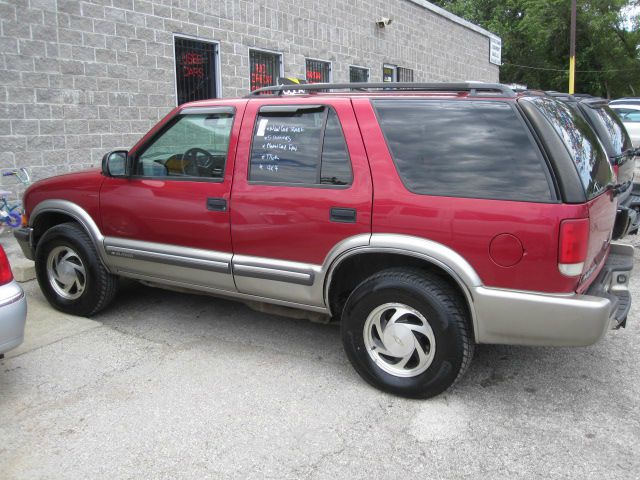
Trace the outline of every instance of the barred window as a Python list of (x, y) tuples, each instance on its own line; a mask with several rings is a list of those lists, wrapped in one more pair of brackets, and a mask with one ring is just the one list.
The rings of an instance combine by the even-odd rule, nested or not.
[(411, 69), (402, 67), (398, 67), (397, 69), (397, 73), (398, 81), (401, 82), (413, 82), (414, 80), (414, 71)]
[(276, 85), (281, 71), (281, 54), (266, 52), (258, 50), (250, 50), (250, 90), (253, 91), (257, 89), (269, 86)]
[(309, 83), (326, 83), (330, 82), (330, 78), (331, 66), (330, 62), (322, 61), (318, 60), (306, 59), (306, 78)]
[(176, 80), (177, 100), (178, 105), (192, 101), (214, 98), (218, 96), (216, 82), (218, 73), (216, 67), (217, 44), (184, 38), (175, 37)]
[(352, 66), (350, 66), (350, 82), (369, 82), (369, 71), (367, 68)]

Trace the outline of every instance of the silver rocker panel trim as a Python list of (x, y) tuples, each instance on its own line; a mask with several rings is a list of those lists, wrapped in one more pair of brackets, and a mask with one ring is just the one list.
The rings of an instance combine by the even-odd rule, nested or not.
[(189, 289), (206, 293), (224, 298), (262, 302), (325, 314), (329, 314), (328, 310), (324, 307), (317, 306), (281, 300), (238, 292), (229, 290), (222, 289), (186, 282), (170, 280), (163, 278), (129, 272), (123, 272), (121, 276), (129, 278), (154, 282), (161, 284)]
[(233, 260), (233, 275), (267, 280), (271, 280), (309, 286), (313, 285), (319, 267), (308, 264), (293, 262), (282, 261), (271, 259), (238, 255), (234, 255)]
[[(376, 252), (414, 256), (436, 265), (448, 272), (461, 287), (468, 301), (473, 322), (476, 342), (485, 343), (561, 346), (589, 345), (601, 338), (609, 327), (610, 300), (603, 298), (585, 295), (526, 292), (484, 287), (476, 272), (464, 258), (444, 245), (417, 237), (394, 234), (361, 234), (343, 240), (330, 251), (322, 265), (317, 265), (248, 256), (117, 238), (105, 238), (89, 214), (79, 206), (66, 200), (44, 200), (33, 209), (30, 219), (30, 226), (45, 212), (55, 212), (67, 214), (82, 225), (91, 237), (102, 261), (109, 270), (124, 276), (202, 291), (225, 297), (259, 301), (328, 314), (328, 295), (333, 274), (342, 261), (354, 255)], [(128, 259), (145, 265), (145, 271), (138, 271), (127, 264)], [(179, 271), (172, 277), (170, 265)], [(234, 291), (234, 276), (239, 291)]]
[(196, 268), (221, 273), (231, 274), (231, 258), (233, 254), (186, 247), (180, 247), (143, 241), (106, 237), (104, 241), (106, 254), (112, 257), (119, 257), (184, 267), (189, 268)]

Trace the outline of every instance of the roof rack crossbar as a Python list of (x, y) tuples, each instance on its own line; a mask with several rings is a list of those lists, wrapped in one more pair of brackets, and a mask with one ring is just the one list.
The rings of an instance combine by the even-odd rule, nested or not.
[(485, 93), (489, 92), (493, 92), (500, 96), (512, 98), (516, 95), (514, 91), (506, 85), (489, 83), (472, 82), (450, 83), (443, 82), (437, 83), (388, 82), (377, 83), (361, 82), (356, 82), (352, 83), (324, 83), (302, 84), (270, 86), (261, 88), (251, 92), (247, 97), (251, 97), (266, 94), (282, 95), (289, 91), (300, 92), (308, 92), (328, 90), (355, 90), (360, 91), (379, 90), (446, 92), (455, 92), (464, 91), (469, 92), (470, 96), (476, 96), (481, 92)]

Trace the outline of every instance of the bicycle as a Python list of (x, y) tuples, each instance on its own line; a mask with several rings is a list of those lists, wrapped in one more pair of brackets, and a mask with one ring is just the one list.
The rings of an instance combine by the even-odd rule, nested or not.
[[(22, 220), (21, 201), (14, 204), (9, 204), (6, 197), (12, 193), (11, 191), (0, 190), (0, 222), (4, 223), (11, 228), (16, 228), (22, 226)], [(25, 186), (29, 185), (31, 182), (30, 174), (26, 168), (22, 167), (22, 168), (6, 172), (2, 174), (3, 177), (14, 176)]]

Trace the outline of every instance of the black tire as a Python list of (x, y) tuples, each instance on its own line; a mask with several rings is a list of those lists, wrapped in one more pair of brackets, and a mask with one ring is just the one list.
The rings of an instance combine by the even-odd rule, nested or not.
[[(63, 223), (55, 226), (46, 231), (38, 242), (35, 257), (36, 276), (41, 289), (50, 304), (56, 309), (66, 313), (81, 316), (92, 316), (109, 305), (117, 291), (118, 277), (108, 273), (99, 258), (95, 247), (89, 236), (82, 227), (75, 223)], [(55, 269), (48, 266), (49, 260), (59, 267), (63, 263), (58, 263), (54, 260), (56, 251), (65, 252), (72, 252), (76, 254), (67, 265), (77, 266), (68, 270), (74, 272), (79, 281), (73, 289), (69, 291), (66, 298), (60, 292), (63, 284), (50, 277), (49, 272), (60, 273)], [(82, 289), (77, 285), (82, 282)], [(82, 274), (76, 273), (81, 270)]]
[[(348, 358), (358, 373), (370, 384), (382, 390), (409, 398), (428, 398), (440, 394), (456, 382), (466, 371), (472, 359), (474, 346), (466, 303), (457, 290), (445, 279), (435, 274), (415, 269), (395, 268), (383, 271), (370, 277), (357, 286), (348, 298), (343, 311), (341, 322), (342, 341)], [(414, 351), (404, 355), (410, 358), (404, 366), (398, 369), (395, 356), (384, 355), (379, 352), (405, 348), (410, 342), (414, 343)], [(385, 322), (385, 314), (393, 320), (394, 312), (398, 312), (399, 320), (395, 331), (386, 332), (393, 321), (385, 323), (382, 336), (378, 334), (378, 329), (370, 318), (380, 317), (380, 325)], [(408, 324), (418, 326), (424, 334), (407, 328)], [(390, 370), (401, 371), (398, 375)], [(425, 319), (429, 328), (423, 325)], [(430, 362), (422, 360), (431, 357)], [(403, 317), (401, 312), (409, 312)], [(371, 332), (367, 340), (367, 331)], [(411, 332), (405, 336), (404, 331)]]

